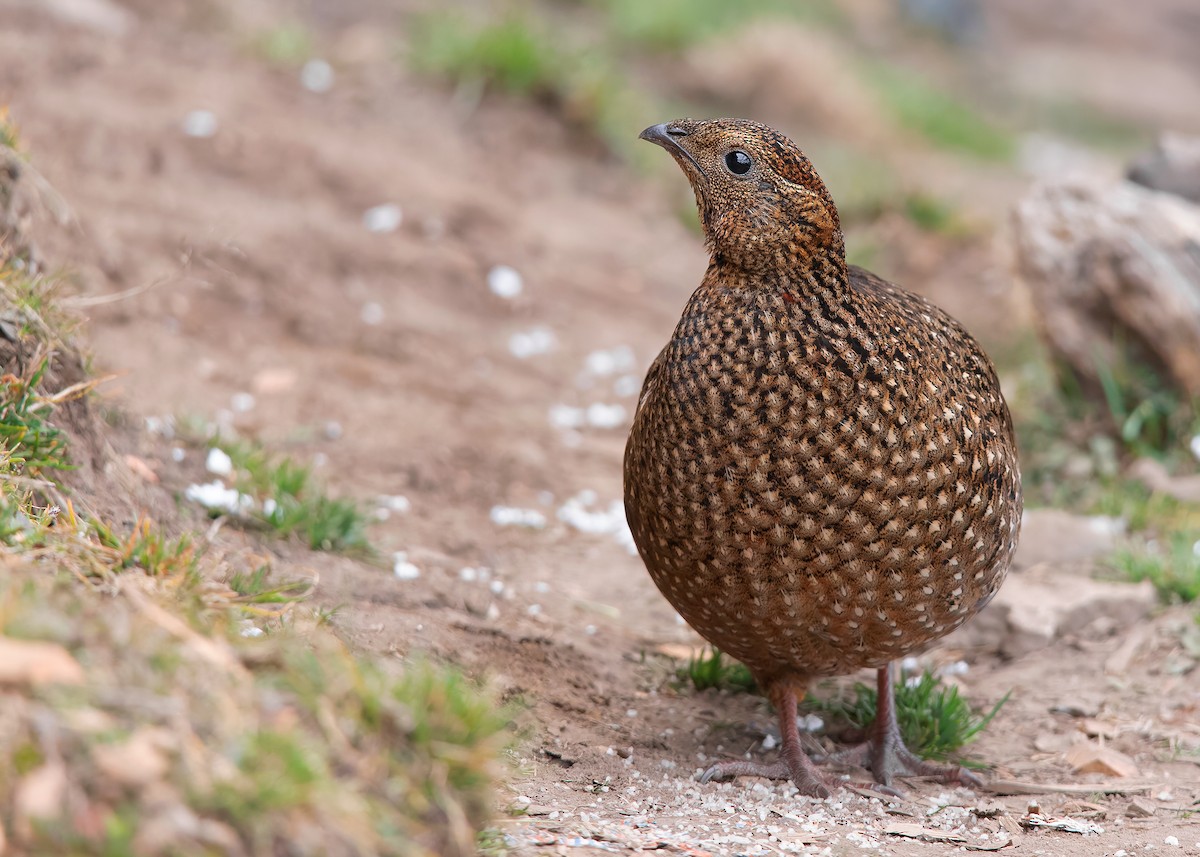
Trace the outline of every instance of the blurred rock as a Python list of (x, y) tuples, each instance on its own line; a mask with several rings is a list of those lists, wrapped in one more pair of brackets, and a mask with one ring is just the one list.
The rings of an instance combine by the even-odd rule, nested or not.
[(976, 44), (983, 41), (986, 34), (987, 23), (983, 13), (981, 0), (900, 0), (899, 8), (903, 15), (914, 24), (935, 31), (948, 40), (957, 44)]
[(13, 639), (0, 637), (0, 684), (81, 684), (85, 678), (82, 667), (64, 647), (55, 643)]
[(1200, 203), (1200, 137), (1168, 133), (1162, 135), (1153, 148), (1136, 156), (1130, 165), (1127, 174), (1130, 181), (1149, 188), (1177, 195), (1193, 202)]
[(48, 821), (61, 817), (64, 810), (64, 799), (68, 783), (65, 765), (60, 760), (52, 760), (34, 769), (17, 780), (13, 803), (13, 825), (18, 838), (27, 839), (32, 835), (34, 823)]
[(1147, 361), (1188, 398), (1200, 397), (1200, 252), (1200, 208), (1174, 196), (1157, 193), (1128, 182), (1116, 183), (1071, 179), (1037, 185), (1018, 206), (1014, 217), (1019, 270), (1030, 290), (1040, 334), (1054, 356), (1071, 368), (1089, 393), (1101, 396), (1097, 365), (1117, 366), (1131, 358)]
[(693, 95), (733, 103), (754, 103), (761, 114), (793, 116), (796, 125), (820, 129), (831, 136), (852, 139), (868, 149), (872, 141), (887, 141), (896, 134), (891, 123), (881, 116), (878, 99), (856, 72), (855, 60), (836, 36), (800, 24), (771, 20), (752, 23), (725, 38), (703, 42), (685, 55), (685, 80)]
[(135, 22), (133, 14), (125, 8), (109, 0), (31, 0), (25, 0), (32, 5), (40, 5), (47, 12), (65, 23), (89, 29), (105, 35), (123, 36)]
[(1200, 475), (1173, 476), (1161, 462), (1150, 458), (1140, 458), (1129, 467), (1129, 475), (1139, 481), (1152, 491), (1165, 494), (1186, 503), (1200, 503)]
[(1056, 565), (1042, 564), (1010, 576), (990, 604), (973, 620), (948, 638), (947, 646), (979, 649), (1011, 658), (1019, 657), (1042, 648), (1065, 635), (1079, 631), (1100, 617), (1110, 617), (1121, 625), (1133, 625), (1147, 616), (1158, 601), (1153, 585), (1146, 581), (1136, 584), (1093, 580), (1084, 574), (1065, 571)]
[(1022, 521), (1021, 536), (1015, 560), (1017, 568), (1026, 568), (1041, 564), (1063, 564), (1088, 559), (1109, 553), (1114, 549), (1125, 528), (1121, 520), (1103, 516), (1082, 516), (1060, 510), (1047, 508), (1026, 510)]

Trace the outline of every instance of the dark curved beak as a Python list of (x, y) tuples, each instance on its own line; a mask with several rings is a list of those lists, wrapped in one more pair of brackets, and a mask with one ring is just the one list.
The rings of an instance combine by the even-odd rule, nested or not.
[(669, 123), (661, 123), (644, 129), (639, 135), (639, 139), (648, 141), (662, 147), (675, 157), (677, 161), (686, 160), (697, 173), (704, 175), (700, 166), (688, 150), (682, 145), (681, 140), (688, 136), (688, 132)]

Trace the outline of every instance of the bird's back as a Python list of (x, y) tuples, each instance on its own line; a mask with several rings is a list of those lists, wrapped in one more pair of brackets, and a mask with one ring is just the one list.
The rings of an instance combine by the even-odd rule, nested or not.
[(691, 299), (675, 332), (647, 376), (625, 456), (625, 506), (634, 538), (657, 586), (698, 633), (743, 661), (764, 681), (782, 672), (817, 676), (884, 664), (954, 629), (987, 602), (999, 586), (1015, 548), (1022, 508), (1013, 427), (992, 364), (972, 337), (943, 310), (852, 265), (843, 281), (774, 279), (731, 283), (715, 264)]

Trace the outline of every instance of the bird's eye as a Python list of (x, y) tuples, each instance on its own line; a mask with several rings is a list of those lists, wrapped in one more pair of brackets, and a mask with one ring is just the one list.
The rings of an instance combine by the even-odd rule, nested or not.
[(741, 150), (733, 150), (726, 154), (724, 160), (726, 166), (729, 171), (736, 175), (744, 175), (751, 169), (752, 163), (751, 157)]

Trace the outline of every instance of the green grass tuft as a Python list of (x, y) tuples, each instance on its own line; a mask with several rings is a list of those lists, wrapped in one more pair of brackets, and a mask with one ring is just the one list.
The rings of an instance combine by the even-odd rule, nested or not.
[[(920, 757), (942, 761), (956, 759), (963, 765), (978, 767), (978, 763), (956, 758), (958, 751), (982, 733), (1009, 698), (1008, 693), (983, 715), (972, 710), (968, 702), (960, 696), (956, 687), (943, 685), (937, 676), (926, 672), (911, 684), (902, 679), (896, 686), (896, 707), (898, 724), (906, 746)], [(812, 697), (805, 699), (804, 708), (845, 723), (856, 730), (866, 730), (874, 720), (877, 708), (877, 693), (875, 688), (857, 682), (853, 689), (853, 699), (839, 698), (823, 700)]]
[(1006, 161), (1011, 159), (1015, 151), (1015, 139), (1011, 133), (1002, 129), (973, 108), (927, 82), (922, 77), (893, 65), (875, 63), (865, 67), (864, 75), (868, 83), (873, 86), (885, 106), (903, 127), (921, 136), (938, 147), (991, 161)]
[(633, 43), (649, 49), (669, 53), (677, 53), (699, 42), (735, 32), (753, 21), (767, 17), (785, 17), (827, 27), (842, 27), (845, 22), (843, 14), (836, 3), (829, 0), (811, 0), (805, 3), (793, 3), (786, 0), (753, 0), (739, 4), (713, 0), (657, 0), (651, 3), (640, 0), (595, 0), (594, 5), (603, 9), (614, 39), (622, 43)]
[(1160, 541), (1142, 541), (1116, 552), (1110, 560), (1112, 567), (1127, 579), (1137, 582), (1148, 580), (1153, 584), (1161, 599), (1167, 602), (1193, 602), (1200, 598), (1200, 530), (1170, 532)]
[(313, 550), (369, 552), (370, 546), (366, 533), (368, 518), (366, 511), (353, 500), (330, 497), (314, 476), (311, 468), (285, 456), (272, 455), (258, 444), (217, 438), (209, 442), (230, 456), (236, 472), (234, 488), (256, 499), (256, 509), (248, 515), (282, 536), (300, 535)]
[(38, 476), (49, 470), (66, 470), (71, 468), (62, 431), (49, 422), (49, 416), (57, 402), (56, 398), (42, 394), (39, 389), (49, 363), (49, 357), (43, 357), (27, 379), (8, 374), (0, 379), (0, 442), (6, 452), (5, 461), (13, 475)]
[(677, 669), (676, 676), (680, 683), (690, 683), (696, 691), (703, 691), (711, 688), (744, 692), (756, 692), (757, 683), (746, 667), (741, 663), (730, 658), (715, 648), (706, 648), (690, 660), (688, 664)]
[(299, 66), (309, 59), (314, 54), (314, 39), (309, 29), (299, 22), (286, 22), (278, 25), (260, 34), (252, 43), (251, 47), (253, 52), (272, 64), (286, 67)]

